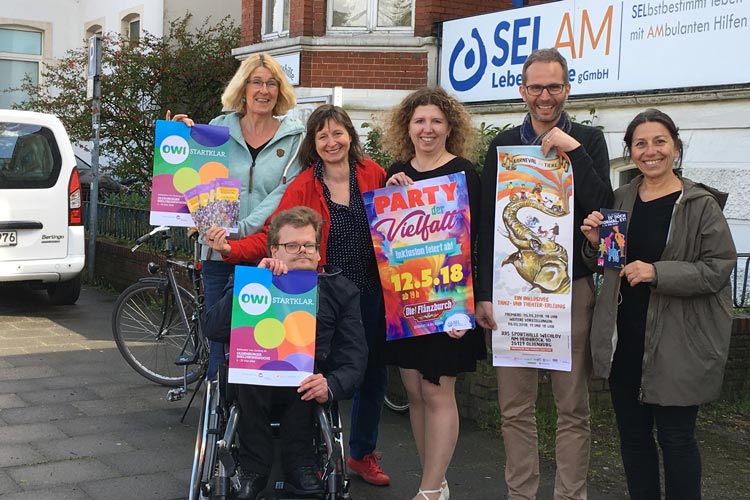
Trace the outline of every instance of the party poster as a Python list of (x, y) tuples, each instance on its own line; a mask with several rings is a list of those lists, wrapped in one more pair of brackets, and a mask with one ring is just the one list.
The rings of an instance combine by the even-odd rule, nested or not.
[(230, 342), (229, 383), (274, 386), (298, 386), (302, 380), (313, 373), (315, 350), (317, 296), (317, 271), (292, 270), (283, 275), (275, 276), (267, 269), (238, 265), (235, 270)]
[(492, 334), (493, 364), (497, 366), (531, 367), (571, 371), (571, 287), (573, 239), (574, 224), (573, 213), (573, 177), (569, 160), (563, 152), (544, 157), (539, 146), (497, 147), (498, 168), (497, 173), (493, 278), (493, 314), (498, 327)]
[(465, 174), (463, 172), (417, 182), (409, 186), (393, 186), (363, 193), (382, 285), (385, 303), (387, 340), (395, 340), (450, 330), (474, 328), (474, 303), (472, 286), (470, 216)]
[[(153, 225), (162, 225), (192, 227), (198, 225), (202, 233), (209, 227), (198, 223), (204, 219), (213, 221), (221, 220), (230, 231), (236, 231), (239, 215), (239, 192), (242, 182), (238, 179), (230, 179), (228, 170), (229, 132), (228, 127), (197, 124), (190, 128), (182, 122), (157, 120), (156, 124), (150, 222)], [(224, 181), (223, 188), (224, 198), (219, 202), (208, 195), (216, 192), (215, 183), (220, 179)], [(199, 220), (193, 216), (198, 212), (209, 212)], [(225, 214), (222, 218), (217, 212)]]
[(597, 259), (597, 265), (602, 267), (617, 268), (623, 268), (626, 262), (626, 240), (628, 212), (601, 208), (600, 211), (604, 217), (599, 228), (599, 243)]

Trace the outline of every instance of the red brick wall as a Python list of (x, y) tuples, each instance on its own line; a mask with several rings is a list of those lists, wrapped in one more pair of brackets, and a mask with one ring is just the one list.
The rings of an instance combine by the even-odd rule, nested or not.
[(262, 0), (242, 0), (241, 29), (241, 40), (240, 45), (245, 46), (261, 42)]
[(416, 0), (415, 7), (415, 25), (414, 32), (415, 36), (434, 36), (437, 34), (433, 30), (434, 22), (447, 20), (504, 10), (512, 8), (512, 0)]
[(341, 86), (354, 89), (381, 89), (412, 90), (427, 84), (427, 53), (333, 51), (302, 52), (300, 76), (300, 85), (304, 87), (324, 87)]
[[(512, 9), (512, 0), (417, 0), (415, 7), (415, 36), (432, 36), (436, 34), (433, 30), (434, 22), (504, 10)], [(326, 32), (326, 12), (327, 6), (325, 0), (290, 0), (290, 36), (324, 36)], [(262, 0), (242, 0), (242, 24), (241, 45), (246, 46), (261, 41), (261, 30)], [(548, 3), (554, 0), (530, 0), (528, 4), (533, 5)]]

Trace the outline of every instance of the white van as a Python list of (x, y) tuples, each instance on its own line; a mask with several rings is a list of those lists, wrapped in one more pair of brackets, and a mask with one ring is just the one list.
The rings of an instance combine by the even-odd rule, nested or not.
[(53, 115), (31, 112), (0, 109), (0, 282), (25, 282), (34, 287), (46, 288), (51, 302), (57, 304), (74, 304), (79, 297), (81, 286), (80, 274), (85, 264), (85, 245), (81, 189), (73, 150), (67, 134), (61, 121)]

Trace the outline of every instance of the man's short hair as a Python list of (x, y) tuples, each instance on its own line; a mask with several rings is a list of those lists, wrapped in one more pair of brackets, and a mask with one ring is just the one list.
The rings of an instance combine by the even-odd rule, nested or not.
[(562, 66), (564, 81), (560, 83), (568, 84), (569, 72), (566, 59), (561, 55), (557, 49), (553, 48), (549, 48), (547, 49), (539, 49), (532, 52), (527, 58), (522, 69), (522, 82), (525, 86), (527, 79), (527, 68), (532, 64), (536, 62), (557, 62)]
[(320, 244), (323, 221), (321, 215), (309, 207), (303, 206), (299, 206), (279, 212), (274, 216), (269, 225), (267, 236), (267, 252), (271, 256), (271, 247), (279, 245), (279, 232), (282, 227), (289, 225), (296, 228), (302, 228), (308, 226), (312, 226), (316, 234), (316, 243)]

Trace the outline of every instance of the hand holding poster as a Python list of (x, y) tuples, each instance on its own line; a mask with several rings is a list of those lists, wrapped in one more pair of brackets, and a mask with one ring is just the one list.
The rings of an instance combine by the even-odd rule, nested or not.
[(246, 266), (237, 266), (235, 270), (230, 343), (229, 382), (242, 384), (296, 387), (305, 378), (313, 373), (315, 351), (317, 288), (317, 272), (297, 270), (274, 277), (270, 270)]
[(158, 120), (156, 124), (153, 183), (152, 188), (150, 224), (190, 227), (197, 226), (202, 234), (212, 225), (226, 227), (232, 232), (237, 230), (239, 215), (239, 192), (241, 185), (240, 179), (228, 178), (228, 150), (229, 128), (197, 124), (190, 128), (182, 122)]
[(492, 333), (493, 365), (499, 366), (535, 367), (570, 371), (571, 291), (572, 260), (568, 257), (573, 248), (573, 215), (572, 211), (573, 179), (568, 158), (562, 152), (558, 156), (544, 157), (539, 146), (497, 147), (498, 169), (495, 219), (493, 313), (499, 328)]
[(386, 310), (386, 340), (393, 340), (451, 330), (474, 328), (474, 307), (472, 283), (470, 217), (465, 174), (458, 173), (417, 182), (408, 186), (393, 186), (363, 193), (382, 285)]

